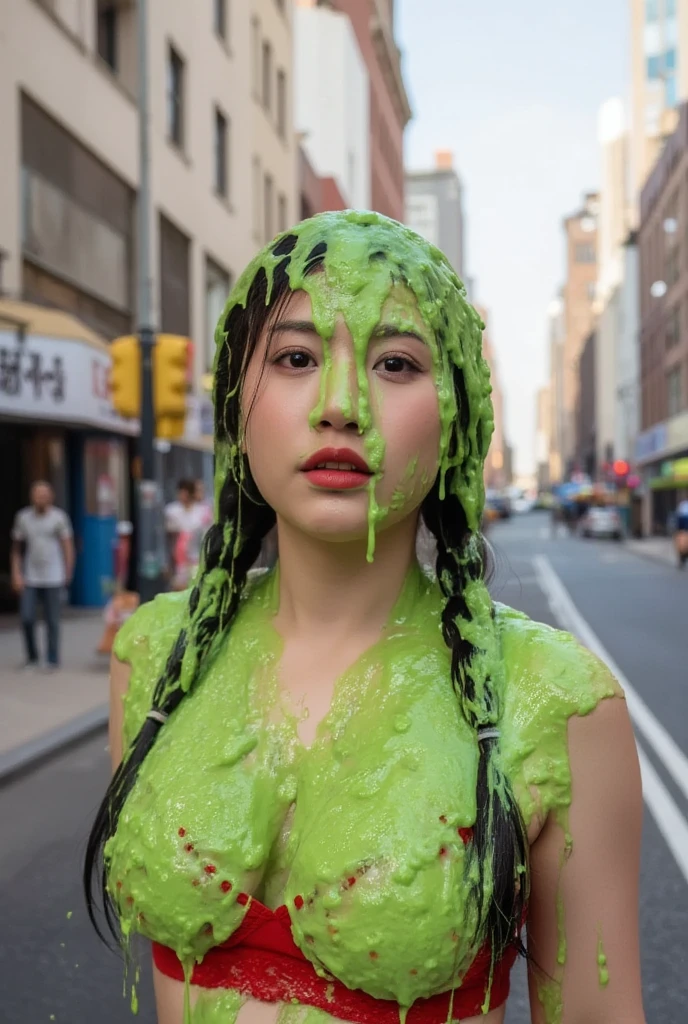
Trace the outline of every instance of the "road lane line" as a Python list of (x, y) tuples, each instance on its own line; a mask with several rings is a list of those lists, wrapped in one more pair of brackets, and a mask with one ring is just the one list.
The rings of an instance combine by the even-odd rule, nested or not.
[(687, 883), (688, 883), (688, 825), (677, 805), (639, 744), (637, 744), (642, 780), (642, 785), (644, 798), (662, 835)]
[(586, 646), (604, 662), (623, 687), (631, 717), (637, 728), (662, 762), (684, 796), (688, 799), (688, 759), (671, 735), (657, 719), (636, 691), (577, 608), (563, 583), (546, 556), (536, 555), (532, 561), (542, 589), (549, 601), (553, 611), (563, 627), (570, 630)]

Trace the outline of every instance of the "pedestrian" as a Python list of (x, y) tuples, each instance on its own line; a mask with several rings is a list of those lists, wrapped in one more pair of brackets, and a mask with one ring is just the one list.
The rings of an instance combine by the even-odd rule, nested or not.
[[(489, 370), (481, 354), (482, 322), (445, 256), (409, 228), (373, 212), (341, 211), (308, 219), (266, 246), (243, 274), (220, 319), (214, 385), (217, 513), (189, 596), (164, 594), (136, 611), (117, 636), (112, 667), (111, 749), (115, 774), (97, 813), (85, 856), (86, 897), (93, 921), (97, 886), (116, 932), (152, 939), (158, 1022), (202, 1021), (344, 1021), (498, 1024), (503, 1021), (512, 965), (525, 948), (520, 935), (527, 924), (533, 1021), (643, 1024), (636, 906), (643, 799), (633, 732), (622, 692), (605, 665), (572, 638), (493, 601), (488, 589), (489, 556), (479, 528), (484, 504), (484, 465), (494, 425)], [(277, 528), (277, 565), (261, 573), (250, 573), (265, 537)], [(433, 537), (420, 555), (432, 568), (418, 564), (420, 526)]]
[(17, 513), (12, 533), (12, 548), (11, 565), (13, 590), (20, 596), (20, 612), (26, 651), (25, 667), (36, 667), (39, 661), (35, 632), (39, 602), (42, 606), (47, 632), (47, 669), (53, 671), (60, 667), (60, 616), (64, 589), (71, 584), (75, 558), (72, 527), (67, 513), (53, 505), (54, 494), (51, 485), (43, 480), (32, 484), (30, 495), (31, 504)]
[(194, 483), (194, 499), (199, 509), (202, 523), (205, 532), (212, 523), (214, 516), (212, 503), (206, 498), (204, 481), (200, 479), (196, 479)]
[(688, 559), (688, 499), (684, 499), (679, 502), (674, 517), (675, 541), (675, 545), (678, 558), (678, 564), (680, 568), (684, 568)]
[(201, 541), (205, 532), (205, 510), (196, 499), (196, 483), (189, 479), (181, 479), (177, 485), (177, 499), (165, 507), (165, 527), (168, 555), (171, 566), (171, 589), (177, 591), (184, 590), (189, 586), (199, 562)]

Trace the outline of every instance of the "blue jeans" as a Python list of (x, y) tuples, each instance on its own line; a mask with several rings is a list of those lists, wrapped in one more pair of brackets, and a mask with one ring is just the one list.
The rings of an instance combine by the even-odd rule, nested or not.
[(47, 659), (49, 664), (57, 666), (59, 662), (59, 625), (62, 590), (61, 586), (36, 587), (25, 586), (21, 595), (20, 609), (21, 619), (24, 634), (27, 658), (29, 662), (34, 663), (38, 661), (35, 633), (38, 601), (42, 602), (47, 631), (48, 646)]

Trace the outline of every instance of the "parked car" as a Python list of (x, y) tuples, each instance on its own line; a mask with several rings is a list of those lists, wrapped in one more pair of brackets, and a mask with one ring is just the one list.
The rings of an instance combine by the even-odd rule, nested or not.
[(583, 537), (590, 538), (612, 538), (616, 540), (621, 540), (623, 536), (623, 526), (620, 514), (616, 508), (610, 507), (601, 507), (593, 506), (588, 509), (580, 520), (579, 530)]
[(497, 513), (498, 519), (509, 519), (512, 514), (511, 500), (507, 494), (497, 491), (489, 490), (486, 495), (488, 503)]

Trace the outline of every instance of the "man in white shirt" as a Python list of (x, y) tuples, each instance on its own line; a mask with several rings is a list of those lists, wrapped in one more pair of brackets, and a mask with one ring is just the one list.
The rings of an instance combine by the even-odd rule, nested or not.
[(201, 542), (206, 528), (204, 511), (201, 505), (196, 501), (194, 480), (180, 480), (177, 486), (177, 500), (167, 505), (165, 509), (165, 526), (172, 569), (171, 589), (182, 590), (189, 586), (199, 562)]
[(74, 565), (74, 548), (72, 528), (67, 514), (53, 505), (53, 490), (47, 482), (37, 481), (31, 488), (31, 505), (17, 513), (12, 533), (13, 542), (11, 563), (13, 588), (20, 596), (20, 610), (26, 649), (27, 667), (37, 666), (38, 654), (35, 635), (38, 602), (42, 602), (48, 637), (47, 652), (47, 668), (55, 671), (59, 666), (59, 639), (60, 613), (63, 589), (71, 582)]

